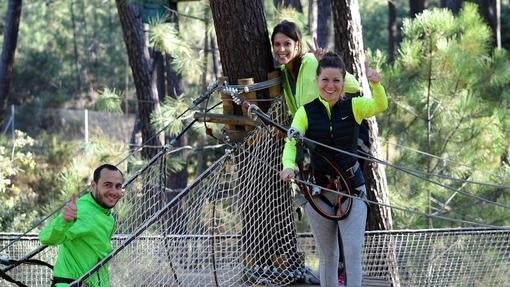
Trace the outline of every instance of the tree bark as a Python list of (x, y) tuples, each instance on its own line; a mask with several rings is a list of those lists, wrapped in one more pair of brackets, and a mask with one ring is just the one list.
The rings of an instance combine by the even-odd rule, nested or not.
[[(261, 82), (267, 80), (267, 73), (274, 70), (274, 66), (269, 38), (269, 34), (265, 23), (266, 19), (262, 2), (259, 0), (252, 1), (244, 0), (240, 1), (230, 0), (223, 1), (213, 0), (210, 5), (212, 11), (223, 74), (231, 84), (237, 84), (237, 79), (253, 78), (255, 82)], [(264, 91), (257, 93), (258, 99), (268, 99), (268, 94)], [(263, 110), (267, 110), (268, 105), (260, 105)], [(240, 108), (235, 111), (240, 114)]]
[(329, 0), (318, 0), (317, 15), (317, 42), (320, 47), (327, 48), (328, 46), (329, 39), (331, 28), (330, 30), (331, 9), (331, 5)]
[(311, 36), (313, 37), (317, 37), (318, 19), (317, 20), (318, 14), (318, 1), (320, 0), (310, 0), (308, 3), (308, 30)]
[[(167, 89), (167, 95), (171, 97), (176, 98), (182, 94), (184, 90), (183, 91), (182, 75), (174, 70), (171, 64), (173, 60), (173, 55), (166, 55), (165, 60), (166, 61), (165, 66)], [(179, 31), (178, 18), (177, 14), (173, 14), (169, 17), (169, 21), (174, 24), (177, 30)], [(176, 12), (178, 9), (177, 1), (169, 0), (167, 4), (168, 8)]]
[[(246, 182), (248, 187), (250, 183), (261, 182), (265, 185), (259, 184), (256, 190), (245, 188), (239, 190), (243, 212), (241, 220), (242, 224), (241, 240), (244, 262), (247, 269), (258, 267), (270, 269), (278, 263), (274, 261), (282, 259), (289, 264), (284, 271), (293, 274), (304, 264), (298, 254), (295, 222), (292, 207), (292, 199), (286, 187), (279, 184), (276, 172), (273, 179), (259, 178), (255, 172), (240, 172), (240, 182)], [(231, 84), (237, 84), (238, 79), (253, 78), (255, 83), (261, 82), (267, 79), (267, 74), (274, 70), (273, 60), (262, 0), (209, 0), (214, 22), (223, 73)], [(242, 153), (236, 163), (236, 170), (252, 169), (244, 160), (246, 155)], [(279, 161), (279, 158), (272, 157), (269, 150), (264, 151), (268, 155), (261, 155), (271, 161)], [(258, 99), (268, 99), (268, 92), (257, 93)], [(255, 143), (245, 147), (251, 149), (261, 149)], [(289, 281), (283, 282), (270, 282), (276, 285), (287, 285)], [(277, 277), (269, 280), (283, 280)], [(260, 108), (267, 110), (268, 105)], [(275, 144), (280, 142), (275, 138)], [(245, 276), (255, 276), (248, 273)], [(265, 199), (263, 204), (260, 199)]]
[(121, 0), (116, 0), (117, 7), (121, 25), (128, 54), (129, 61), (135, 84), (138, 103), (138, 116), (140, 120), (140, 125), (144, 146), (141, 153), (143, 158), (148, 159), (152, 158), (158, 151), (158, 147), (162, 146), (163, 142), (163, 135), (157, 135), (155, 129), (151, 126), (150, 119), (152, 113), (159, 111), (160, 106), (156, 84), (153, 74), (152, 60), (145, 39), (140, 12), (135, 6), (127, 1)]
[[(332, 0), (331, 3), (334, 27), (334, 42), (336, 52), (341, 56), (345, 63), (347, 71), (348, 71), (359, 77), (357, 79), (362, 79), (364, 75), (364, 71), (361, 69), (364, 67), (365, 57), (362, 39), (361, 22), (359, 11), (358, 0)], [(364, 88), (369, 88), (366, 79), (363, 84)], [(350, 11), (350, 9), (355, 9), (355, 11)]]
[(500, 0), (480, 0), (479, 5), (482, 14), (484, 18), (490, 27), (492, 31), (493, 43), (493, 47), (501, 48), (500, 14), (500, 9), (501, 5)]
[(449, 9), (455, 15), (457, 15), (459, 12), (462, 6), (463, 0), (441, 0), (440, 7)]
[(428, 5), (427, 2), (427, 0), (409, 0), (409, 15), (412, 19), (413, 18), (418, 14), (424, 11)]
[(150, 54), (153, 65), (153, 77), (155, 82), (159, 100), (160, 102), (164, 101), (166, 94), (166, 80), (165, 82), (166, 58), (167, 56), (159, 51), (156, 51), (152, 49)]
[(309, 29), (311, 36), (316, 38), (318, 46), (327, 49), (331, 32), (331, 6), (329, 0), (314, 0), (309, 2)]
[(266, 21), (263, 6), (260, 0), (251, 1), (245, 0), (229, 0), (225, 1), (213, 0), (210, 3), (216, 34), (224, 76), (228, 77), (234, 85), (237, 79), (248, 78), (254, 78), (255, 82), (263, 81), (267, 79), (267, 73), (274, 70), (273, 60), (271, 50), (271, 45), (269, 39), (269, 34), (265, 22)]
[(3, 127), (7, 113), (7, 106), (9, 99), (10, 86), (13, 76), (13, 68), (18, 36), (20, 16), (21, 16), (22, 4), (22, 0), (9, 0), (5, 20), (3, 35), (4, 35), (3, 42), (2, 52), (0, 60), (0, 128)]

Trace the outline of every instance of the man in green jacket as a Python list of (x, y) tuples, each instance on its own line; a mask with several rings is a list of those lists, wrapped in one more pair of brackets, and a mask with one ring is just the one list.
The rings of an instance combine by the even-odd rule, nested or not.
[[(90, 192), (77, 199), (77, 195), (73, 194), (60, 213), (40, 232), (39, 238), (43, 245), (59, 245), (58, 256), (54, 268), (52, 286), (63, 287), (77, 279), (89, 270), (112, 251), (111, 239), (115, 228), (115, 220), (111, 213), (112, 209), (123, 195), (123, 174), (117, 167), (109, 164), (103, 164), (94, 171)], [(110, 286), (108, 267), (104, 266), (98, 272), (91, 276), (84, 282), (87, 286), (102, 287)]]

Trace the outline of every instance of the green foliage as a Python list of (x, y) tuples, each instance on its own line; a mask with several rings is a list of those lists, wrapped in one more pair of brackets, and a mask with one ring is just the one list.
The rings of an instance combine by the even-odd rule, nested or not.
[(388, 31), (387, 27), (388, 19), (388, 1), (360, 0), (359, 2), (363, 39), (365, 49), (381, 50), (386, 52), (388, 49)]
[[(411, 148), (424, 151), (435, 156), (425, 156), (412, 150), (400, 148), (389, 152), (391, 159), (399, 165), (408, 166), (427, 172), (448, 177), (485, 182), (493, 182), (490, 174), (502, 167), (501, 156), (508, 148), (506, 137), (508, 133), (508, 104), (506, 92), (510, 86), (508, 79), (510, 59), (505, 51), (490, 51), (490, 30), (483, 22), (474, 5), (466, 4), (457, 18), (445, 9), (427, 10), (413, 19), (405, 19), (403, 27), (403, 41), (395, 64), (385, 68), (385, 85), (391, 99), (390, 110), (383, 117), (382, 123), (386, 124), (384, 134), (391, 141), (398, 141)], [(392, 198), (397, 205), (408, 203), (423, 212), (427, 212), (429, 202), (435, 214), (482, 223), (490, 211), (481, 208), (474, 196), (487, 198), (491, 201), (501, 201), (501, 195), (486, 191), (495, 189), (482, 185), (463, 184), (459, 181), (447, 180), (429, 175), (424, 177), (451, 187), (452, 191), (416, 178), (405, 176), (393, 169), (387, 169)], [(405, 218), (398, 215), (396, 225), (401, 226), (427, 227), (422, 219)], [(435, 220), (435, 227), (457, 224)], [(501, 208), (488, 205), (492, 212)], [(430, 191), (432, 199), (426, 198)]]
[(202, 64), (204, 60), (202, 54), (196, 54), (187, 42), (182, 39), (179, 35), (179, 33), (174, 23), (165, 22), (164, 18), (154, 18), (149, 21), (149, 40), (155, 50), (168, 55), (172, 56), (172, 66), (175, 71), (184, 75), (184, 76), (188, 75), (189, 76), (199, 74), (203, 70)]
[[(151, 118), (151, 123), (158, 131), (162, 129), (165, 133), (165, 136), (171, 140), (181, 133), (185, 127), (193, 121), (193, 110), (186, 113), (184, 113), (192, 104), (190, 98), (184, 95), (176, 99), (168, 96), (162, 104), (159, 112), (153, 114)], [(168, 162), (168, 168), (172, 171), (178, 171), (185, 167), (187, 163), (191, 173), (192, 175), (195, 168), (193, 162), (194, 158), (190, 159), (190, 155), (184, 155), (181, 153), (177, 153), (172, 160)], [(189, 138), (196, 142), (199, 138), (205, 134), (205, 125), (194, 123), (186, 133)], [(210, 125), (208, 126), (214, 134), (219, 134), (221, 126), (217, 125)], [(199, 93), (194, 89), (190, 88), (187, 92), (191, 95)], [(211, 110), (212, 113), (221, 113), (221, 109), (216, 108)], [(211, 97), (211, 102), (218, 95), (214, 93)], [(207, 157), (208, 152), (202, 151)], [(216, 102), (212, 103), (208, 105), (216, 104)], [(202, 106), (204, 109), (209, 107)], [(212, 144), (214, 142), (209, 139)]]
[(189, 106), (186, 102), (181, 99), (175, 99), (168, 96), (163, 103), (161, 109), (159, 113), (153, 113), (151, 122), (154, 127), (158, 130), (164, 129), (171, 136), (175, 136), (180, 133), (183, 127), (183, 121), (190, 117), (190, 113), (185, 114), (185, 116), (178, 119), (177, 120), (177, 116), (181, 115)]
[[(268, 29), (269, 37), (272, 32), (274, 27), (279, 23), (284, 20), (292, 21), (298, 26), (302, 34), (302, 39), (303, 43), (309, 42), (313, 42), (312, 38), (309, 32), (307, 17), (303, 14), (291, 8), (287, 8), (283, 7), (276, 8), (271, 0), (271, 5), (266, 5), (266, 13), (268, 14), (266, 20)], [(303, 51), (308, 51), (308, 46), (303, 47)]]
[(269, 16), (267, 18), (267, 25), (270, 34), (272, 32), (272, 28), (282, 21), (287, 20), (294, 22), (300, 29), (302, 33), (306, 33), (308, 30), (308, 24), (303, 14), (291, 8), (277, 8), (272, 5), (271, 11), (268, 11)]
[(22, 132), (16, 131), (16, 135), (14, 140), (4, 138), (0, 138), (0, 179), (0, 199), (3, 207), (0, 212), (0, 230), (5, 231), (23, 231), (28, 228), (39, 213), (41, 209), (36, 208), (38, 203), (46, 199), (40, 198), (46, 196), (39, 193), (37, 187), (40, 186), (39, 177), (42, 171), (38, 165), (39, 160), (38, 156), (31, 152), (36, 146), (37, 142)]
[(116, 90), (114, 89), (105, 88), (105, 89), (101, 91), (95, 105), (97, 111), (101, 111), (113, 113), (122, 113), (122, 107), (121, 109), (122, 99), (122, 95), (116, 92)]
[[(127, 66), (125, 48), (114, 1), (105, 1), (95, 0), (90, 1), (79, 0), (75, 1), (34, 1), (23, 3), (18, 39), (14, 71), (13, 94), (17, 96), (11, 100), (15, 103), (31, 102), (36, 101), (57, 107), (81, 94), (78, 85), (78, 78), (81, 82), (81, 89), (85, 91), (85, 86), (90, 87), (94, 90), (107, 86), (112, 89), (124, 86)], [(71, 8), (74, 15), (74, 29), (73, 26)]]

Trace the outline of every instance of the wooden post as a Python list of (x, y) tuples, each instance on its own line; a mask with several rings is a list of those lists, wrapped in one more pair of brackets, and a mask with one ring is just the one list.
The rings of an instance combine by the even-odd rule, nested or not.
[[(241, 140), (247, 133), (255, 128), (256, 122), (249, 118), (247, 110), (233, 103), (232, 98), (229, 94), (219, 93), (223, 104), (223, 115), (197, 112), (194, 115), (195, 119), (201, 121), (217, 123), (224, 123), (223, 132), (234, 142)], [(255, 104), (260, 107), (257, 97), (257, 93), (253, 91), (240, 94), (243, 99), (251, 104)], [(281, 85), (276, 85), (268, 88), (269, 100), (273, 100), (277, 97), (281, 95)], [(238, 79), (237, 84), (242, 86), (245, 85), (254, 85), (254, 78), (244, 78), (242, 79)], [(274, 79), (280, 77), (280, 71), (276, 70), (268, 73), (268, 79)], [(227, 80), (226, 76), (219, 78), (220, 85), (224, 85)], [(247, 142), (248, 145), (255, 144), (251, 142)]]
[[(251, 104), (256, 104), (257, 98), (256, 93), (254, 92), (247, 92), (249, 93), (244, 93), (242, 94), (242, 98), (247, 101)], [(254, 79), (252, 78), (247, 78), (243, 79), (238, 79), (238, 84), (241, 85), (250, 85), (254, 84)], [(252, 128), (254, 127), (245, 125), (244, 128), (245, 131), (248, 131), (254, 129)], [(248, 111), (244, 109), (242, 110), (243, 116), (248, 116), (247, 112)]]
[[(281, 84), (280, 84), (270, 87), (269, 88), (269, 97), (274, 100), (277, 97), (283, 94)], [(280, 70), (276, 70), (267, 74), (269, 80), (275, 79), (282, 76)], [(279, 110), (278, 112), (274, 110), (272, 114), (273, 119), (274, 118), (278, 117)], [(277, 133), (278, 137), (285, 138), (283, 137), (287, 136), (279, 131), (278, 130)], [(285, 103), (284, 105), (285, 114), (287, 112), (286, 107)], [(285, 98), (284, 100), (283, 98), (284, 104), (285, 102)]]
[[(231, 96), (222, 92), (220, 95), (223, 105), (223, 114), (226, 115), (234, 115), (234, 108)], [(235, 130), (236, 126), (231, 124), (225, 124), (224, 126), (225, 130)], [(225, 82), (228, 81), (227, 77), (223, 76), (219, 78), (219, 81), (220, 85), (224, 85)]]
[[(269, 87), (269, 95), (271, 99), (277, 97), (282, 94), (281, 87), (281, 85), (277, 85), (275, 86)], [(270, 80), (280, 77), (280, 70), (276, 70), (267, 74), (268, 81), (269, 80)]]

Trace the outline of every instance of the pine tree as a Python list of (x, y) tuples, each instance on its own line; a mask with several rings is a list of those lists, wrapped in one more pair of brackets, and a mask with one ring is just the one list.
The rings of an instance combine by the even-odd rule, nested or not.
[[(505, 184), (502, 172), (508, 179), (508, 167), (504, 173), (501, 168), (507, 166), (501, 159), (508, 149), (508, 143), (505, 136), (508, 132), (508, 89), (510, 81), (508, 52), (500, 50), (491, 51), (491, 31), (483, 22), (474, 5), (465, 5), (456, 18), (449, 10), (439, 9), (427, 10), (415, 18), (404, 20), (403, 40), (397, 61), (385, 72), (388, 93), (391, 99), (390, 110), (384, 115), (392, 118), (387, 122), (388, 142), (396, 142), (412, 149), (388, 145), (390, 161), (423, 172), (422, 178), (414, 177), (394, 169), (388, 169), (388, 181), (392, 189), (392, 200), (397, 200), (395, 204), (417, 208), (430, 215), (439, 215), (476, 222), (486, 222), (490, 220), (489, 213), (505, 211), (492, 203), (504, 200), (504, 194), (495, 186), (471, 184), (467, 180)], [(437, 221), (432, 218), (401, 216), (399, 222), (401, 226), (431, 227), (458, 226), (456, 222)], [(450, 188), (442, 187), (427, 180), (437, 182)], [(508, 222), (509, 216), (505, 215), (502, 220)], [(448, 180), (449, 176), (461, 180)]]

